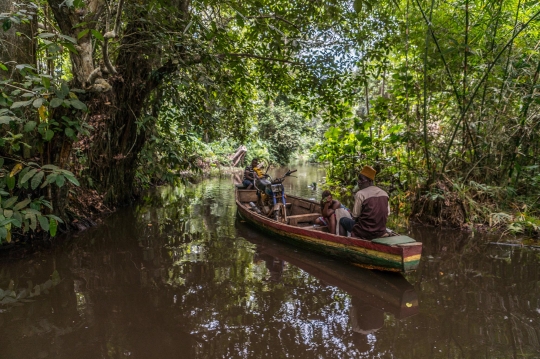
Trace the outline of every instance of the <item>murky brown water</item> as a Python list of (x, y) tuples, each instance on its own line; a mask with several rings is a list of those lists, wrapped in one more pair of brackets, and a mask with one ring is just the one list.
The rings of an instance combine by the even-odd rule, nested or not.
[[(138, 207), (124, 210), (108, 218), (103, 225), (67, 240), (65, 244), (46, 253), (22, 260), (0, 262), (0, 348), (0, 358), (262, 358), (540, 358), (540, 251), (478, 245), (480, 238), (461, 233), (424, 228), (412, 229), (410, 235), (425, 243), (420, 269), (406, 278), (359, 269), (279, 244), (236, 220), (231, 176), (227, 175), (192, 186), (161, 190)], [(319, 197), (307, 185), (325, 174), (313, 166), (299, 170), (300, 177), (288, 182), (288, 192), (308, 197)]]

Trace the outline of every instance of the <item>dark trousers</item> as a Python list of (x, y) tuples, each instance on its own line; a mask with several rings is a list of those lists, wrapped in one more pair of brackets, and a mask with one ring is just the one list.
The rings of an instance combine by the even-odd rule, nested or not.
[(355, 224), (355, 222), (353, 219), (346, 217), (342, 217), (340, 220), (339, 224), (348, 232), (351, 232), (352, 234), (352, 230)]

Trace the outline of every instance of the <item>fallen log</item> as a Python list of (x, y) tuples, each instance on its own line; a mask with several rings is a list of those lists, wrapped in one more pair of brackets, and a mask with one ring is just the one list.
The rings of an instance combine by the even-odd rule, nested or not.
[(247, 152), (247, 148), (245, 146), (241, 145), (242, 146), (239, 146), (235, 153), (233, 155), (229, 156), (231, 160), (232, 166), (236, 166), (239, 163), (244, 159)]

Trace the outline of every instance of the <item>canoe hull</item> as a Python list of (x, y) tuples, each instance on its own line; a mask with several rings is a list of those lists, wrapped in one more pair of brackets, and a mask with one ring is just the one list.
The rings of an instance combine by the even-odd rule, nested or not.
[(238, 214), (244, 221), (279, 240), (303, 248), (341, 259), (361, 267), (398, 272), (406, 272), (414, 270), (418, 267), (421, 254), (422, 246), (419, 242), (406, 245), (396, 245), (392, 246), (374, 243), (370, 241), (340, 236), (305, 228), (288, 225), (271, 220), (250, 210), (239, 202), (237, 197)]

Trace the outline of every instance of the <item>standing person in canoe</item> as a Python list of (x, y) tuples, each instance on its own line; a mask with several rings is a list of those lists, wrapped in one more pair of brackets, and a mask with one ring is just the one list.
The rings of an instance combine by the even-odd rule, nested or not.
[(246, 167), (244, 173), (243, 184), (248, 190), (254, 188), (255, 180), (257, 178), (261, 178), (262, 176), (262, 172), (258, 167), (258, 160), (257, 158), (253, 158), (251, 162), (251, 165)]
[(347, 209), (337, 200), (333, 198), (330, 191), (326, 190), (322, 193), (321, 205), (320, 203), (323, 218), (322, 222), (328, 225), (329, 232), (333, 234), (340, 235), (346, 235), (346, 232), (339, 223), (342, 218), (347, 218), (352, 219), (351, 215)]
[(364, 166), (358, 177), (358, 186), (360, 190), (355, 195), (355, 200), (352, 215), (353, 219), (347, 218), (342, 218), (339, 223), (346, 230), (352, 233), (353, 236), (369, 240), (382, 237), (386, 235), (386, 226), (387, 220), (390, 210), (388, 199), (388, 194), (383, 190), (373, 184), (377, 171), (370, 166)]

